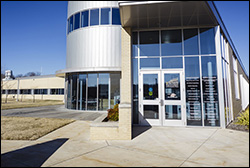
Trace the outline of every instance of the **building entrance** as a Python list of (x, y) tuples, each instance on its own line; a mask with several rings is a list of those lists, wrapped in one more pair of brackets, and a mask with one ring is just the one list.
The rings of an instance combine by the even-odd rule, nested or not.
[(144, 70), (139, 73), (139, 109), (140, 107), (139, 123), (142, 125), (151, 125), (172, 126), (184, 126), (186, 119), (184, 88), (184, 81), (183, 70), (170, 70), (148, 71)]

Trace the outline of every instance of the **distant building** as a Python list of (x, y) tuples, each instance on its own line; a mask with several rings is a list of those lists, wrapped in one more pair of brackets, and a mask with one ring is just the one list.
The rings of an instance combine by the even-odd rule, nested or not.
[(5, 78), (2, 80), (13, 80), (14, 78), (12, 71), (13, 70), (6, 70), (5, 73)]

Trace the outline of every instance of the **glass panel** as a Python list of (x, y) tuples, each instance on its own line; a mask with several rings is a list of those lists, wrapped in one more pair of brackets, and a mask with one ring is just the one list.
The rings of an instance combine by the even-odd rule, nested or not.
[(79, 99), (78, 102), (78, 109), (81, 110), (86, 110), (86, 82), (87, 74), (79, 74), (79, 85), (78, 83), (79, 87), (78, 98)]
[(99, 74), (99, 85), (98, 92), (99, 90), (98, 97), (99, 97), (98, 104), (98, 110), (107, 110), (109, 107), (109, 74)]
[(215, 37), (214, 28), (201, 28), (200, 31), (200, 40), (201, 50), (201, 54), (215, 54)]
[(165, 92), (165, 100), (179, 100), (181, 99), (180, 95), (181, 97), (180, 90), (180, 75), (179, 73), (177, 74), (164, 74), (164, 78)]
[(187, 121), (187, 125), (198, 126), (202, 126), (202, 119), (201, 100), (200, 80), (199, 60), (199, 57), (185, 57), (185, 75), (186, 95), (186, 107)]
[(140, 56), (158, 56), (160, 55), (159, 35), (159, 31), (150, 31), (146, 32), (139, 32), (140, 37)]
[(159, 112), (158, 107), (159, 109), (158, 105), (145, 105), (143, 106), (144, 108), (144, 117), (147, 119), (159, 119)]
[(202, 65), (202, 76), (203, 96), (203, 100), (204, 116), (204, 120), (205, 126), (220, 126), (219, 109), (218, 95), (217, 80), (217, 73), (216, 62), (216, 58), (215, 56), (211, 57), (203, 57), (205, 56), (201, 57)]
[(163, 69), (174, 68), (183, 68), (183, 61), (182, 57), (170, 57), (166, 58), (162, 58), (162, 67)]
[(161, 31), (161, 46), (162, 56), (180, 55), (182, 55), (182, 39), (181, 30), (164, 30), (166, 31)]
[(133, 32), (132, 35), (133, 42), (132, 45), (132, 57), (134, 57), (138, 56), (138, 33), (137, 32)]
[(158, 58), (141, 58), (140, 61), (140, 67), (141, 69), (154, 68), (160, 68), (160, 59)]
[(67, 108), (70, 109), (71, 109), (71, 82), (72, 76), (70, 75), (69, 74), (66, 82), (68, 86), (67, 89)]
[(120, 74), (118, 73), (112, 73), (110, 74), (111, 84), (111, 93), (110, 104), (110, 108), (113, 108), (115, 104), (119, 104), (120, 102)]
[(165, 105), (165, 119), (176, 119), (181, 120), (181, 105)]
[(121, 25), (120, 17), (120, 13), (119, 8), (112, 8), (112, 24), (117, 25)]
[(89, 110), (97, 110), (97, 74), (88, 74), (88, 93), (87, 108)]
[(88, 26), (89, 18), (89, 11), (84, 11), (83, 13), (82, 11), (81, 22), (81, 27), (87, 27)]
[(99, 25), (99, 9), (92, 9), (94, 10), (90, 10), (90, 26), (97, 25)]
[(158, 98), (158, 74), (143, 74), (143, 99), (146, 100), (157, 100)]
[(70, 21), (69, 26), (69, 32), (73, 31), (73, 16), (71, 16), (69, 20)]
[(78, 75), (74, 74), (72, 77), (72, 96), (71, 105), (71, 109), (76, 109), (77, 95), (77, 81)]
[(110, 8), (104, 8), (102, 9), (101, 10), (101, 23), (102, 25), (109, 24), (110, 24), (111, 15), (111, 11)]
[(74, 30), (79, 28), (80, 26), (80, 13), (78, 13), (74, 15)]
[(186, 29), (182, 32), (184, 32), (184, 55), (197, 55), (199, 54), (198, 43), (198, 29)]
[(138, 124), (138, 59), (133, 59), (133, 122), (134, 124)]

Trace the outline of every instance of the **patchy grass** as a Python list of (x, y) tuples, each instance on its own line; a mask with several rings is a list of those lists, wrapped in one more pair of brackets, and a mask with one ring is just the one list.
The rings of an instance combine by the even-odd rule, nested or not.
[(61, 119), (43, 118), (23, 117), (15, 117), (1, 116), (1, 140), (35, 140), (59, 128), (75, 121), (76, 120), (66, 119)]
[(7, 102), (8, 103), (5, 103), (5, 99), (2, 99), (1, 108), (2, 110), (9, 109), (21, 108), (32, 107), (46, 106), (51, 105), (60, 105), (64, 104), (63, 101), (59, 100), (35, 100), (35, 101), (34, 103), (32, 99), (27, 99), (20, 101), (16, 101), (16, 99), (10, 98), (9, 98)]

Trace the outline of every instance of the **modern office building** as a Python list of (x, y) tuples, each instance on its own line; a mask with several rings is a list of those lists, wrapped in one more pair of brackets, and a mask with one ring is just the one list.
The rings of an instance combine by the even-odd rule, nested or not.
[(214, 127), (225, 128), (237, 115), (240, 111), (245, 109), (249, 103), (249, 77), (242, 63), (231, 38), (216, 8), (215, 4), (211, 1), (75, 1), (69, 1), (67, 19), (67, 44), (66, 69), (56, 71), (56, 76), (65, 78), (65, 108), (86, 111), (105, 111), (119, 103), (119, 123), (98, 123), (91, 126), (91, 139), (131, 139), (131, 133), (132, 125), (203, 127)]
[(120, 114), (119, 123), (116, 128), (101, 126), (92, 128), (93, 139), (104, 138), (125, 139), (131, 137), (131, 124), (143, 125), (166, 126), (217, 127), (225, 128), (241, 110), (245, 109), (249, 103), (249, 79), (235, 47), (218, 12), (214, 3), (210, 1), (184, 1), (180, 2), (168, 1), (68, 1), (67, 31), (67, 56), (66, 69), (57, 71), (57, 75), (65, 76), (66, 88), (66, 107), (71, 109), (91, 111), (101, 111), (113, 107), (115, 103), (120, 103)]

